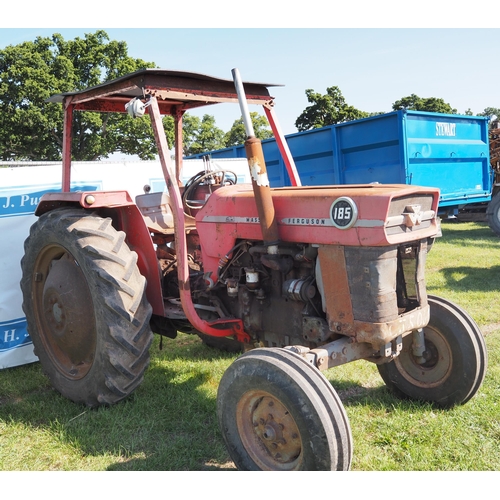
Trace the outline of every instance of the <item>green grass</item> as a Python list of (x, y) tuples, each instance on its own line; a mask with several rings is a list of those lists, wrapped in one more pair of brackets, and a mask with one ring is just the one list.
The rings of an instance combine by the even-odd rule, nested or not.
[[(164, 339), (160, 351), (160, 339), (156, 339), (151, 350), (151, 365), (142, 384), (130, 398), (112, 407), (91, 409), (71, 403), (52, 389), (37, 363), (0, 371), (0, 471), (39, 471), (170, 470), (174, 471), (230, 470), (234, 467), (225, 449), (216, 418), (216, 393), (220, 377), (236, 356), (205, 347), (197, 337), (181, 335), (175, 340)], [(329, 370), (326, 375), (340, 395), (350, 420), (354, 443), (353, 471), (500, 471), (500, 300), (500, 242), (483, 223), (454, 223), (444, 221), (442, 238), (436, 241), (428, 257), (427, 268), (428, 292), (454, 301), (469, 312), (485, 333), (489, 362), (485, 381), (477, 395), (465, 405), (448, 410), (437, 409), (431, 405), (399, 400), (387, 391), (374, 365), (360, 361)]]

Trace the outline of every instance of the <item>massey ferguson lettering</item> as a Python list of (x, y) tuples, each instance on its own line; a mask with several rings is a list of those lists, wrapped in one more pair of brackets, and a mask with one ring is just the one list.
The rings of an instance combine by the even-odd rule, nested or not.
[(305, 217), (307, 218), (285, 218), (281, 220), (281, 223), (285, 225), (305, 225), (324, 226), (329, 225), (327, 220), (323, 218), (311, 218)]

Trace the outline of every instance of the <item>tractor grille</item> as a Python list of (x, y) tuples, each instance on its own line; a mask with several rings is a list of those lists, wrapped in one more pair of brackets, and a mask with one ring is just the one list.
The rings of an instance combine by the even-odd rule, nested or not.
[(410, 233), (429, 228), (436, 214), (432, 209), (433, 201), (433, 194), (422, 194), (405, 196), (392, 199), (386, 224), (386, 235), (393, 235)]

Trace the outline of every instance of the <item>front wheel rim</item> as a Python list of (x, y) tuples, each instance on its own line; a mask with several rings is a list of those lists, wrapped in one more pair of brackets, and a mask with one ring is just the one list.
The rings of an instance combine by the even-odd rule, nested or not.
[(236, 422), (243, 445), (251, 458), (261, 470), (297, 470), (302, 460), (302, 444), (300, 432), (294, 418), (280, 400), (265, 391), (259, 390), (253, 390), (245, 393), (237, 404)]
[(424, 361), (420, 362), (413, 354), (412, 349), (412, 335), (408, 336), (401, 352), (394, 362), (402, 376), (414, 386), (427, 389), (440, 386), (444, 383), (451, 373), (453, 362), (453, 358), (451, 349), (445, 338), (435, 329), (428, 327), (424, 331), (425, 346)]

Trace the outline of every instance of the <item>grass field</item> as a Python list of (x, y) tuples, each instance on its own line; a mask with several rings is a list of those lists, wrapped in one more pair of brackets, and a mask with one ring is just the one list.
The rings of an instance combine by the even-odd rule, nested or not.
[[(144, 382), (130, 398), (112, 407), (91, 410), (68, 401), (52, 389), (37, 363), (0, 371), (0, 471), (225, 471), (235, 469), (225, 449), (216, 421), (216, 393), (220, 377), (236, 356), (206, 347), (196, 336), (179, 335), (176, 340), (156, 340), (151, 350), (151, 363)], [(354, 442), (353, 471), (499, 471), (500, 466), (500, 242), (484, 223), (456, 223), (444, 221), (443, 237), (436, 241), (428, 257), (427, 270), (428, 293), (452, 300), (466, 309), (482, 329), (488, 349), (489, 365), (485, 380), (477, 395), (465, 405), (448, 410), (437, 409), (431, 405), (399, 400), (387, 391), (374, 365), (361, 361), (330, 370), (325, 373), (341, 397), (350, 421)]]

